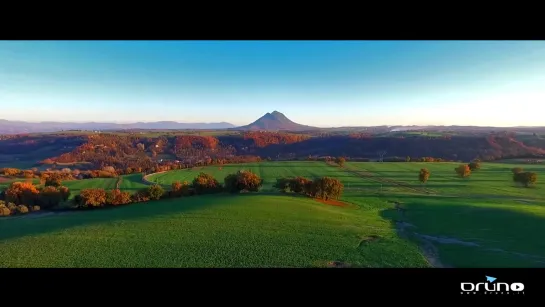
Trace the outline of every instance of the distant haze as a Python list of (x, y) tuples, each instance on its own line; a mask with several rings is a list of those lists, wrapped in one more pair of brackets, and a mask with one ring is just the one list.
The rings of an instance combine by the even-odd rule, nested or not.
[(0, 45), (0, 117), (12, 121), (94, 122), (125, 123), (170, 121), (184, 123), (216, 123), (227, 122), (237, 126), (247, 125), (272, 110), (280, 110), (294, 122), (303, 125), (321, 127), (396, 125), (543, 126), (543, 106), (545, 99), (545, 41), (238, 41), (2, 41)]

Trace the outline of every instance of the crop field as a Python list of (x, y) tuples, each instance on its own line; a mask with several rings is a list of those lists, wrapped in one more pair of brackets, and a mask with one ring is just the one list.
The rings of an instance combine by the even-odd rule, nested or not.
[(120, 189), (128, 192), (132, 194), (133, 193), (142, 188), (145, 188), (149, 186), (145, 184), (142, 181), (142, 174), (129, 174), (131, 175), (126, 175), (122, 176), (122, 180), (120, 185)]
[[(94, 211), (7, 218), (0, 220), (0, 248), (8, 256), (1, 266), (69, 266), (114, 267), (118, 266), (157, 267), (302, 267), (325, 266), (330, 261), (341, 261), (355, 267), (545, 267), (545, 243), (541, 238), (545, 230), (545, 166), (485, 163), (468, 178), (458, 178), (453, 170), (459, 163), (399, 163), (349, 162), (342, 168), (322, 162), (268, 162), (207, 167), (172, 171), (149, 176), (148, 180), (167, 186), (176, 181), (191, 181), (200, 172), (210, 173), (222, 183), (224, 177), (241, 169), (254, 171), (264, 179), (264, 188), (258, 194), (198, 196), (128, 205), (118, 208)], [(326, 176), (338, 178), (346, 186), (342, 199), (347, 205), (343, 207), (331, 206), (311, 199), (277, 193), (272, 187), (278, 177), (313, 177)], [(512, 181), (511, 169), (516, 166), (539, 173), (538, 183), (532, 188), (518, 187)], [(73, 182), (73, 194), (84, 188), (94, 187), (113, 188), (117, 179), (92, 179)], [(120, 188), (132, 192), (144, 186), (140, 174), (124, 175)], [(427, 184), (418, 183), (418, 171), (425, 166), (432, 172)]]
[(190, 199), (174, 199), (135, 204), (119, 208), (87, 212), (68, 213), (36, 218), (26, 218), (5, 220), (0, 223), (0, 248), (4, 257), (0, 267), (325, 267), (331, 260), (341, 261), (360, 267), (424, 267), (429, 266), (415, 243), (400, 239), (387, 221), (374, 214), (365, 214), (357, 207), (335, 207), (301, 197), (261, 195), (220, 195), (195, 197)]
[(95, 188), (102, 188), (108, 190), (114, 189), (116, 184), (117, 178), (92, 178), (94, 179), (75, 180), (63, 181), (62, 184), (70, 189), (71, 193), (71, 198), (80, 193), (80, 191), (84, 189)]

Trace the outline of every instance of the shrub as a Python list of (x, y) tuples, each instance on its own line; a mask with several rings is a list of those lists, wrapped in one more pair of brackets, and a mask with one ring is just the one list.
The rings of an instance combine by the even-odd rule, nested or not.
[(5, 207), (0, 207), (0, 216), (10, 216), (11, 214), (11, 210), (9, 208)]
[(231, 174), (225, 177), (224, 181), (225, 183), (225, 189), (229, 192), (233, 193), (237, 193), (242, 191), (253, 192), (257, 192), (262, 187), (263, 181), (258, 175), (249, 171), (239, 171), (235, 174)]
[(220, 192), (222, 188), (220, 184), (214, 177), (209, 174), (208, 174), (201, 172), (193, 181), (193, 186), (195, 190), (196, 194), (200, 194), (215, 193)]
[(12, 204), (11, 202), (7, 204), (7, 208), (13, 213), (17, 210), (17, 205), (13, 203)]
[(29, 212), (28, 207), (24, 205), (18, 205), (16, 210), (18, 214), (25, 214)]
[(41, 208), (39, 208), (41, 207), (36, 205), (31, 207), (31, 211), (34, 211), (32, 212), (36, 211), (40, 211)]

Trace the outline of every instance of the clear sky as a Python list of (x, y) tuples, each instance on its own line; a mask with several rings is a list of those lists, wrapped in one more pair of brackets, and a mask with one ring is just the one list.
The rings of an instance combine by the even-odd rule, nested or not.
[(545, 41), (43, 41), (1, 41), (0, 46), (0, 119), (34, 121), (76, 121), (125, 122), (170, 120), (181, 122), (228, 122), (238, 125), (248, 124), (267, 112), (280, 111), (295, 122), (321, 127), (387, 125), (492, 125), (499, 126), (538, 125), (545, 126)]

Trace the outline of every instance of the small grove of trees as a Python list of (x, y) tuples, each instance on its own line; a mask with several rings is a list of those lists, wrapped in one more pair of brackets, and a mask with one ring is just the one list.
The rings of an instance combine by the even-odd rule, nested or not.
[(231, 193), (248, 192), (258, 192), (263, 184), (263, 180), (257, 175), (249, 171), (239, 171), (235, 174), (231, 174), (226, 176), (224, 180), (225, 187), (224, 185), (225, 190)]
[[(11, 211), (6, 215), (18, 213), (21, 214), (42, 209), (50, 209), (56, 207), (61, 203), (67, 201), (70, 196), (70, 191), (67, 187), (61, 186), (58, 187), (50, 186), (39, 188), (30, 182), (12, 182), (2, 194), (2, 198), (6, 198), (3, 207), (8, 209), (2, 209), (4, 216), (7, 210)], [(8, 206), (13, 203), (12, 207)]]
[(525, 172), (521, 171), (513, 174), (513, 181), (516, 183), (522, 184), (526, 187), (533, 185), (537, 182), (537, 173), (533, 172)]
[(323, 177), (312, 180), (302, 177), (296, 177), (294, 178), (277, 178), (277, 181), (274, 187), (282, 192), (288, 192), (290, 191), (294, 193), (306, 195), (310, 197), (318, 198), (326, 200), (333, 199), (337, 199), (341, 196), (345, 186), (337, 179), (329, 177)]
[(463, 178), (469, 177), (471, 174), (471, 169), (468, 164), (463, 164), (455, 168), (455, 170), (458, 176), (462, 177)]
[(202, 172), (193, 180), (192, 184), (196, 194), (202, 194), (217, 193), (222, 191), (222, 186), (212, 175)]
[(424, 184), (427, 182), (430, 176), (430, 171), (428, 169), (424, 168), (422, 168), (419, 173), (419, 181)]
[(336, 163), (341, 167), (343, 167), (346, 161), (347, 160), (343, 157), (338, 157), (335, 159), (335, 163)]

